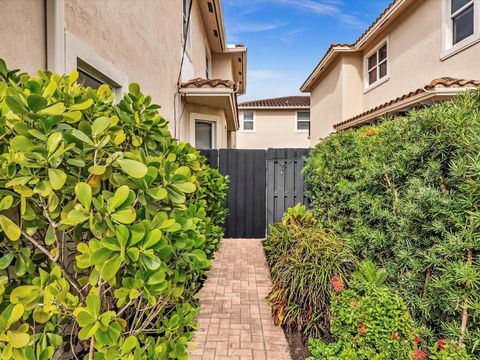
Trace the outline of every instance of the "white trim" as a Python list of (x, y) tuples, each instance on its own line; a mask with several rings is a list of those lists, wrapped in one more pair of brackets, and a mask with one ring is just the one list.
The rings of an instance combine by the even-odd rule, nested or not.
[[(256, 112), (254, 111), (250, 111), (246, 110), (248, 111), (242, 111), (241, 121), (240, 128), (240, 132), (245, 133), (255, 133), (256, 131)], [(253, 129), (251, 130), (245, 130), (244, 127), (244, 116), (245, 112), (249, 112), (253, 113), (253, 121), (252, 119), (253, 125)]]
[[(364, 56), (363, 61), (364, 87), (364, 94), (370, 91), (384, 83), (390, 79), (390, 46), (389, 37), (388, 35), (380, 41)], [(370, 84), (369, 81), (369, 75), (368, 60), (373, 54), (377, 54), (380, 48), (384, 46), (385, 44), (387, 48), (387, 52), (386, 59), (381, 63), (385, 62), (387, 67), (386, 75), (380, 78), (380, 65), (382, 65), (378, 63), (378, 54), (377, 56), (377, 63), (375, 66), (377, 73), (377, 80)]]
[(222, 132), (221, 122), (222, 118), (220, 116), (208, 114), (199, 113), (191, 112), (190, 115), (190, 143), (194, 146), (196, 146), (196, 130), (195, 126), (197, 121), (211, 123), (213, 124), (212, 129), (212, 149), (216, 149), (219, 143), (219, 139), (221, 139), (221, 130)]
[(275, 106), (277, 107), (269, 106), (259, 106), (245, 107), (239, 106), (239, 110), (287, 110), (292, 110), (297, 109), (300, 111), (304, 110), (309, 111), (310, 111), (310, 107), (289, 106)]
[(47, 38), (46, 36), (47, 44), (47, 69), (52, 72), (60, 74), (65, 74), (65, 25), (65, 7), (64, 0), (46, 0)]
[(480, 42), (480, 0), (474, 0), (460, 8), (455, 14), (460, 13), (473, 4), (474, 8), (474, 33), (456, 44), (453, 44), (453, 23), (451, 11), (451, 0), (446, 0), (442, 2), (442, 51), (440, 55), (440, 60), (443, 61), (479, 42)]
[[(297, 133), (308, 133), (310, 132), (311, 124), (311, 114), (310, 110), (306, 111), (296, 111), (295, 113), (294, 132)], [(308, 112), (309, 114), (309, 129), (298, 129), (298, 122), (301, 121), (306, 122), (306, 120), (299, 120), (298, 118), (298, 114), (301, 112)]]
[(77, 69), (79, 60), (94, 69), (108, 81), (110, 85), (114, 87), (117, 102), (122, 98), (122, 90), (128, 90), (128, 77), (119, 70), (115, 68), (115, 66), (98, 55), (95, 52), (91, 47), (71, 33), (66, 30), (65, 37), (66, 41), (65, 45), (65, 68), (66, 74)]

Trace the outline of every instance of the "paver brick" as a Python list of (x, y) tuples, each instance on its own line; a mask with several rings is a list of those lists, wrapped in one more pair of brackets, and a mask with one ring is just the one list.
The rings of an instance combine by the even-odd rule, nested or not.
[(273, 323), (270, 306), (266, 299), (271, 287), (271, 279), (264, 254), (261, 240), (243, 239), (224, 239), (220, 250), (216, 253), (207, 279), (199, 295), (202, 309), (197, 319), (202, 329), (195, 333), (192, 341), (189, 345), (190, 360), (291, 360), (288, 350), (288, 346), (282, 330)]

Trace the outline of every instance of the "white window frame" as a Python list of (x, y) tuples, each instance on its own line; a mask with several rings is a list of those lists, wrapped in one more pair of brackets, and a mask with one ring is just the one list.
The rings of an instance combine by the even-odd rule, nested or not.
[[(242, 111), (241, 132), (249, 133), (253, 133), (256, 132), (256, 112), (251, 110), (245, 110), (247, 111)], [(245, 122), (244, 116), (246, 112), (251, 113), (253, 113), (253, 121), (252, 119), (253, 125), (253, 129), (251, 130), (245, 130), (244, 127), (244, 120)], [(249, 119), (248, 121), (250, 121)]]
[(196, 143), (196, 136), (195, 127), (196, 121), (212, 123), (213, 124), (212, 129), (212, 149), (216, 149), (220, 146), (224, 146), (221, 140), (222, 136), (222, 131), (226, 131), (226, 129), (223, 129), (221, 122), (222, 118), (216, 115), (206, 114), (191, 112), (189, 117), (190, 121), (189, 137), (190, 137), (189, 141), (194, 147)]
[[(442, 51), (440, 55), (440, 60), (445, 60), (454, 55), (466, 49), (479, 42), (480, 42), (480, 0), (472, 0), (474, 7), (474, 33), (457, 43), (453, 45), (453, 17), (451, 13), (451, 0), (442, 1), (443, 24), (442, 29), (442, 43), (443, 41)], [(469, 3), (457, 11), (456, 14), (461, 12), (471, 5), (471, 3)]]
[(205, 67), (205, 71), (206, 79), (211, 79), (212, 77), (212, 63), (210, 50), (207, 43), (205, 43), (205, 63), (206, 61)]
[[(376, 46), (364, 56), (363, 62), (364, 74), (364, 93), (368, 92), (372, 90), (386, 82), (390, 79), (390, 45), (389, 38), (388, 36), (378, 42)], [(380, 69), (380, 65), (378, 62), (378, 56), (377, 61), (376, 67), (377, 71), (377, 80), (371, 84), (369, 82), (369, 75), (368, 60), (373, 54), (377, 54), (381, 47), (383, 47), (385, 44), (387, 48), (387, 56), (385, 60), (387, 67), (387, 71), (385, 76), (379, 79)]]
[[(296, 111), (295, 128), (295, 132), (300, 133), (309, 133), (311, 128), (311, 111), (306, 109), (304, 110), (300, 110)], [(309, 128), (307, 129), (299, 129), (298, 126), (298, 122), (301, 121), (306, 122), (306, 120), (299, 120), (298, 116), (300, 112), (301, 113), (304, 113), (307, 112), (309, 113)]]
[(128, 89), (128, 77), (120, 71), (112, 64), (96, 54), (92, 48), (69, 32), (66, 32), (65, 37), (66, 42), (65, 51), (65, 68), (67, 74), (74, 70), (81, 69), (85, 72), (112, 87), (115, 94), (115, 102), (118, 102), (122, 99), (123, 91)]
[[(191, 24), (192, 18), (191, 13), (193, 10), (193, 0), (182, 0), (182, 43), (185, 47), (185, 52), (191, 63), (191, 55), (190, 57), (191, 47), (191, 32), (192, 34), (191, 28), (192, 22)], [(187, 1), (187, 8), (184, 8), (184, 1)], [(188, 31), (186, 28), (186, 24), (188, 24)], [(190, 8), (190, 14), (188, 12)], [(188, 32), (185, 34), (185, 30)]]

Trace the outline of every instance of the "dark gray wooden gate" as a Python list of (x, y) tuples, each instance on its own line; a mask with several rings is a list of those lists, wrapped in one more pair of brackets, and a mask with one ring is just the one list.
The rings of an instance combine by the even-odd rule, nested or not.
[(229, 212), (225, 225), (225, 238), (262, 238), (266, 236), (267, 226), (282, 219), (283, 214), (288, 208), (298, 203), (308, 204), (305, 194), (302, 171), (303, 167), (303, 157), (309, 154), (309, 149), (271, 149), (265, 150), (222, 149), (218, 150), (201, 150), (202, 155), (206, 157), (209, 164), (214, 168), (218, 168), (221, 173), (230, 177), (230, 183), (227, 200), (227, 205)]

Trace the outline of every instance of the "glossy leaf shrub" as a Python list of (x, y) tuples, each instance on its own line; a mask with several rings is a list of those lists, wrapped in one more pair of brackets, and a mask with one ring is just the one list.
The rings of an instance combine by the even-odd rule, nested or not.
[(465, 360), (470, 359), (463, 348), (440, 339), (435, 345), (429, 348), (420, 341), (417, 335), (417, 330), (404, 302), (398, 293), (385, 286), (386, 272), (376, 269), (372, 262), (367, 261), (360, 264), (359, 268), (354, 274), (352, 280), (341, 288), (336, 287), (336, 292), (331, 305), (331, 332), (335, 341), (330, 343), (312, 339), (309, 344), (312, 355), (308, 360), (391, 360), (452, 359)]
[(194, 318), (198, 311), (195, 295), (210, 264), (210, 259), (220, 240), (225, 211), (222, 207), (227, 188), (226, 180), (216, 171), (205, 165), (205, 159), (190, 145), (177, 142), (169, 133), (166, 120), (159, 115), (158, 107), (132, 83), (126, 96), (115, 105), (112, 90), (104, 84), (97, 91), (78, 84), (76, 71), (65, 77), (40, 70), (36, 77), (7, 70), (4, 62), (0, 60), (0, 228), (0, 291), (0, 345), (1, 359), (140, 359), (185, 359), (187, 342), (196, 326)]
[(370, 258), (388, 271), (388, 284), (399, 291), (416, 321), (422, 325), (422, 330), (431, 342), (441, 337), (467, 347), (467, 351), (478, 358), (480, 354), (480, 265), (479, 259), (480, 239), (480, 92), (472, 91), (447, 102), (423, 109), (412, 111), (406, 116), (384, 121), (376, 126), (369, 126), (337, 133), (321, 141), (312, 151), (305, 168), (306, 183), (316, 217), (321, 225), (330, 228), (350, 245), (361, 258)]
[(329, 280), (334, 276), (344, 280), (355, 267), (355, 258), (350, 247), (343, 241), (336, 237), (329, 231), (318, 226), (311, 212), (306, 210), (303, 205), (297, 205), (286, 213), (282, 222), (271, 227), (269, 236), (265, 241), (265, 252), (270, 269), (273, 283), (272, 290), (268, 297), (271, 303), (275, 322), (289, 331), (299, 331), (308, 337), (329, 337), (329, 320), (328, 311), (332, 289)]

